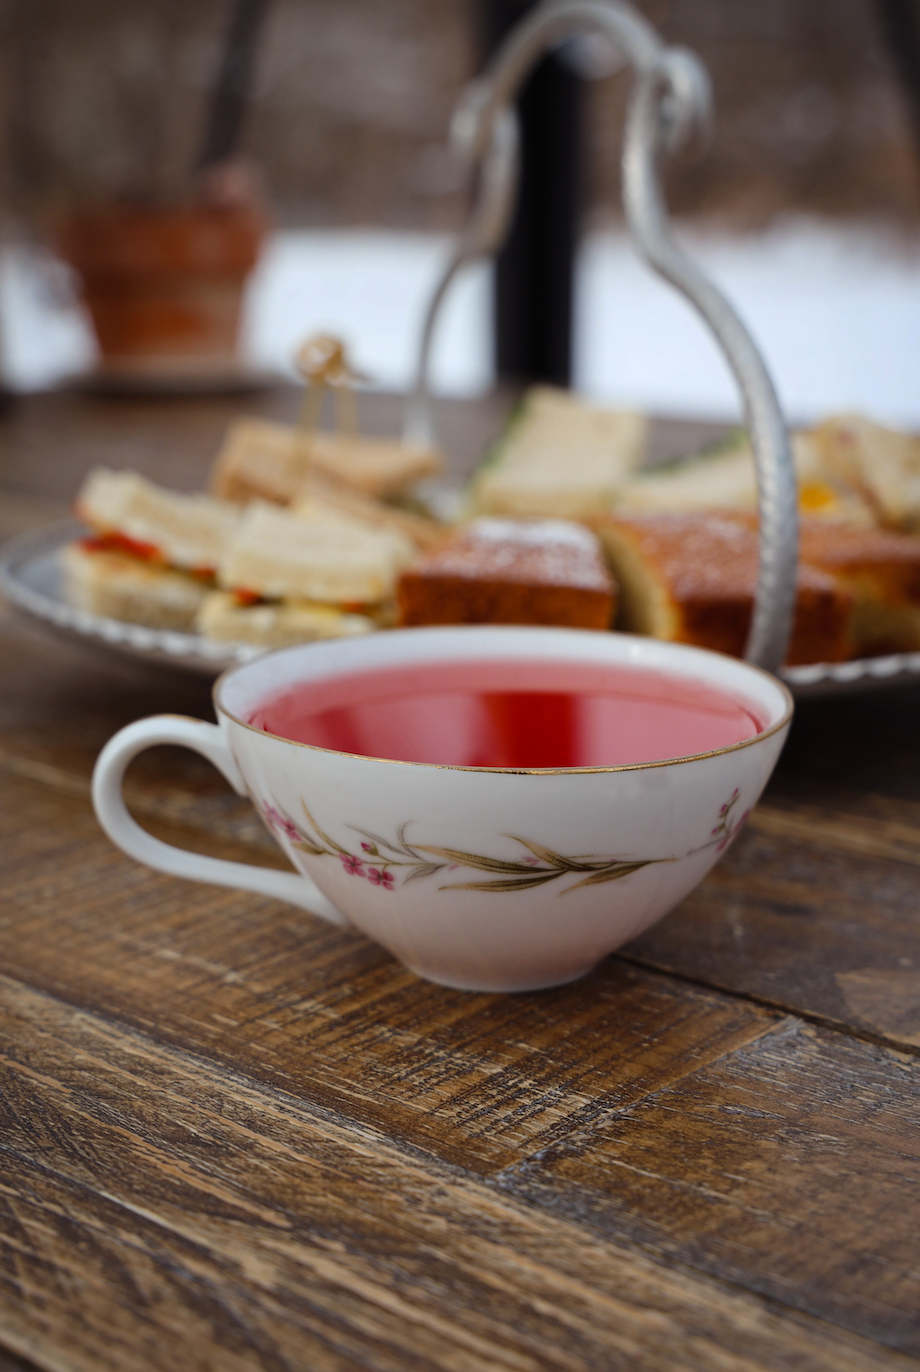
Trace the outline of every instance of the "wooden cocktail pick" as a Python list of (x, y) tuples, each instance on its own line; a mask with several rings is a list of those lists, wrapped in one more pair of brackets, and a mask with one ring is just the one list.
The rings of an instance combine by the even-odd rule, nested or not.
[(306, 385), (298, 426), (302, 436), (312, 435), (319, 428), (326, 391), (332, 390), (336, 403), (336, 427), (340, 433), (357, 436), (358, 430), (356, 396), (356, 387), (370, 379), (350, 364), (343, 342), (331, 335), (318, 334), (306, 339), (295, 355), (295, 367), (304, 380)]
[[(307, 339), (296, 352), (295, 364), (306, 385), (297, 425), (289, 426), (258, 418), (239, 418), (232, 423), (212, 471), (211, 488), (214, 493), (241, 503), (257, 497), (283, 503), (296, 501), (314, 476), (334, 480), (371, 498), (396, 498), (418, 480), (440, 473), (444, 455), (432, 444), (413, 444), (400, 439), (361, 435), (358, 424), (356, 388), (369, 380), (350, 363), (344, 344), (332, 335), (318, 334)], [(332, 391), (335, 403), (335, 427), (320, 429), (325, 392)]]

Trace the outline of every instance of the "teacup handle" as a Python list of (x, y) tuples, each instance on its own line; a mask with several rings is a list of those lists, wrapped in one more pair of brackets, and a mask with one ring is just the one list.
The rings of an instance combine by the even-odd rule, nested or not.
[(185, 716), (163, 715), (146, 718), (124, 727), (105, 745), (97, 761), (92, 778), (92, 800), (99, 823), (112, 842), (129, 856), (150, 867), (173, 876), (250, 891), (296, 905), (335, 924), (345, 925), (349, 923), (309, 877), (192, 853), (159, 840), (140, 827), (127, 811), (123, 795), (123, 779), (127, 766), (142, 750), (162, 744), (181, 745), (201, 754), (220, 771), (239, 795), (248, 795), (246, 784), (220, 727)]

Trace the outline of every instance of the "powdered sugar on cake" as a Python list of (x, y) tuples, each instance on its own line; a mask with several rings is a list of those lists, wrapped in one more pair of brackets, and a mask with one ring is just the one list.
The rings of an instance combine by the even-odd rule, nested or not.
[(616, 607), (616, 586), (607, 567), (599, 541), (591, 531), (571, 521), (557, 519), (517, 520), (484, 516), (455, 530), (441, 543), (420, 556), (401, 576), (398, 585), (399, 622), (404, 625), (462, 623), (551, 624), (594, 629), (608, 629)]
[(487, 577), (532, 582), (545, 586), (575, 586), (603, 590), (609, 589), (610, 581), (596, 538), (588, 529), (573, 522), (561, 520), (518, 521), (495, 518), (482, 518), (473, 521), (459, 532), (452, 544), (439, 550), (436, 558), (438, 570), (444, 574), (478, 578)]
[(477, 541), (514, 543), (527, 546), (545, 547), (555, 544), (584, 550), (592, 554), (597, 547), (595, 537), (584, 527), (571, 521), (556, 519), (528, 521), (484, 517), (471, 522), (466, 530), (466, 534)]

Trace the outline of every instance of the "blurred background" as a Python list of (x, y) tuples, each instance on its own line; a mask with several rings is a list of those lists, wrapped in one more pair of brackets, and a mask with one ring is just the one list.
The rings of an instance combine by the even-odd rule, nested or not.
[[(669, 200), (684, 240), (739, 307), (768, 357), (791, 419), (808, 420), (834, 409), (862, 409), (884, 421), (920, 427), (920, 0), (640, 0), (637, 6), (668, 40), (695, 49), (711, 71), (717, 109), (713, 140), (705, 156), (668, 169)], [(252, 57), (238, 149), (247, 159), (245, 197), (261, 203), (271, 227), (245, 295), (241, 347), (247, 366), (284, 369), (302, 335), (323, 328), (348, 338), (357, 361), (383, 388), (402, 389), (410, 379), (422, 308), (467, 207), (467, 182), (447, 143), (450, 113), (463, 84), (482, 67), (490, 43), (522, 4), (489, 4), (484, 0), (267, 0), (250, 8)], [(100, 204), (167, 205), (188, 201), (213, 123), (215, 91), (236, 6), (221, 0), (8, 0), (2, 7), (0, 143), (0, 324), (4, 375), (14, 389), (40, 389), (95, 363), (97, 347), (70, 270), (60, 259), (61, 223)], [(737, 412), (733, 383), (702, 328), (669, 289), (652, 278), (630, 247), (619, 208), (619, 155), (628, 78), (615, 53), (596, 43), (569, 47), (555, 59), (567, 85), (576, 143), (572, 213), (577, 226), (570, 355), (556, 366), (589, 395), (674, 413), (720, 418)], [(435, 376), (439, 390), (460, 395), (487, 391), (497, 375), (491, 266), (469, 268), (453, 291), (437, 344)]]

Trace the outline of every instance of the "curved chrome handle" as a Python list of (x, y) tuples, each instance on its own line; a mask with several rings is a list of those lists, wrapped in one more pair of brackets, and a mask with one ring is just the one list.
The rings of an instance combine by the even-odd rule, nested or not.
[[(430, 389), (430, 365), (435, 326), (448, 289), (464, 265), (497, 251), (507, 234), (518, 185), (518, 132), (516, 115), (508, 106), (493, 110), (487, 146), (476, 157), (478, 164), (478, 194), (467, 222), (456, 241), (439, 278), (424, 317), (415, 378), (406, 409), (403, 439), (408, 443), (434, 445), (435, 438)], [(481, 128), (479, 106), (488, 97), (489, 89), (484, 83), (474, 82), (466, 90), (452, 122), (452, 140), (468, 159), (472, 159), (472, 145)]]
[(644, 19), (622, 0), (546, 0), (511, 32), (485, 74), (463, 94), (454, 122), (454, 135), (473, 164), (482, 166), (479, 199), (440, 279), (426, 315), (415, 382), (407, 411), (407, 436), (433, 440), (429, 392), (430, 353), (436, 320), (448, 288), (459, 268), (472, 258), (496, 251), (507, 231), (517, 174), (517, 139), (507, 132), (514, 122), (509, 102), (540, 55), (579, 33), (601, 32), (614, 41), (638, 73), (628, 110), (622, 166), (624, 211), (636, 243), (650, 265), (688, 298), (711, 328), (739, 384), (752, 444), (757, 477), (760, 524), (760, 563), (753, 618), (745, 652), (745, 659), (775, 672), (783, 661), (791, 627), (795, 596), (798, 525), (795, 477), (788, 435), (769, 373), (749, 332), (726, 298), (685, 255), (672, 237), (658, 170), (660, 158), (708, 131), (711, 118), (711, 96), (707, 72), (693, 53), (665, 46)]

